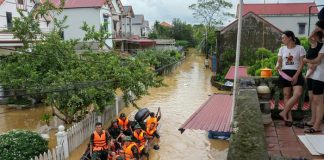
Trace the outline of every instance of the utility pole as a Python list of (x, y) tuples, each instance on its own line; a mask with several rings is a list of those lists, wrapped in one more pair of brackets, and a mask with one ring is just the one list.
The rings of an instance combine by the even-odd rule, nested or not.
[(206, 22), (205, 29), (205, 49), (206, 55), (206, 59), (208, 59), (208, 35), (207, 37), (208, 33), (207, 28), (207, 24)]

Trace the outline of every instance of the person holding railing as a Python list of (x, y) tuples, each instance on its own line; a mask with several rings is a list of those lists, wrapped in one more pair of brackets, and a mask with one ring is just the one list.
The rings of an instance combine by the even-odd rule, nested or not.
[(291, 110), (294, 105), (299, 99), (301, 96), (303, 91), (304, 79), (301, 73), (303, 66), (303, 59), (305, 56), (305, 50), (302, 46), (298, 44), (299, 40), (297, 39), (292, 31), (284, 31), (281, 39), (284, 45), (279, 49), (278, 58), (277, 62), (276, 69), (279, 73), (279, 86), (283, 88), (284, 102), (284, 110), (278, 114), (285, 120), (285, 126), (291, 127), (293, 123), (292, 122), (292, 117)]
[[(309, 94), (312, 110), (312, 117), (310, 121), (305, 123), (305, 125), (310, 127), (305, 130), (305, 133), (314, 133), (322, 131), (320, 130), (321, 120), (323, 119), (324, 109), (324, 78), (324, 46), (322, 46), (316, 58), (312, 59), (304, 58), (304, 62), (307, 63), (313, 64), (317, 64), (317, 66), (313, 73), (311, 74), (307, 80), (308, 90), (309, 88)], [(315, 33), (319, 31), (323, 33), (324, 35), (324, 20), (319, 20), (316, 24), (315, 30), (313, 32)]]

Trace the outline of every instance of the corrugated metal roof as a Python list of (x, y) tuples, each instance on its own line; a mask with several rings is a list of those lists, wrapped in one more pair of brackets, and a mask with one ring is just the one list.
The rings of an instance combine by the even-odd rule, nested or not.
[[(249, 74), (248, 76), (247, 71), (248, 67), (246, 66), (239, 66), (238, 69), (238, 79), (240, 78), (249, 77)], [(235, 66), (231, 66), (225, 77), (225, 79), (230, 80), (234, 80), (235, 68)]]
[(183, 131), (186, 129), (207, 130), (205, 131), (231, 132), (231, 128), (232, 104), (232, 96), (227, 94), (214, 94), (194, 113), (191, 116), (180, 128), (179, 131)]
[[(316, 6), (315, 2), (311, 2), (309, 3), (276, 3), (256, 4), (243, 4), (243, 15), (251, 11), (259, 15), (273, 15), (292, 14), (308, 14), (309, 10), (308, 7), (311, 6)], [(313, 14), (318, 14), (318, 12), (319, 12), (317, 7), (312, 7), (311, 12)]]

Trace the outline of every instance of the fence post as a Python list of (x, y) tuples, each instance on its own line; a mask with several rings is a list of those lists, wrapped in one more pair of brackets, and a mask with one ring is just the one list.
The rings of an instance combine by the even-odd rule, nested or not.
[(119, 99), (117, 95), (115, 97), (115, 102), (116, 112), (116, 116), (118, 116), (119, 112), (119, 105), (118, 107), (119, 103)]
[(56, 133), (57, 139), (57, 146), (60, 146), (61, 150), (62, 148), (64, 153), (64, 157), (66, 160), (69, 156), (68, 143), (67, 137), (67, 133), (65, 131), (65, 127), (62, 125), (61, 124), (58, 128), (58, 132)]

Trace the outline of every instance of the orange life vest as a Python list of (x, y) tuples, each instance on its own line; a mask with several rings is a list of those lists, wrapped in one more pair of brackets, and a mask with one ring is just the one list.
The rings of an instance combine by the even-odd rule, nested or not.
[(107, 149), (108, 145), (106, 142), (106, 133), (103, 129), (101, 136), (95, 131), (93, 132), (94, 136), (93, 149), (93, 151), (99, 151)]
[(127, 117), (124, 122), (123, 120), (119, 118), (117, 119), (118, 121), (118, 125), (121, 126), (122, 130), (127, 130), (128, 129), (128, 125), (129, 121)]
[(134, 146), (138, 147), (137, 146), (133, 141), (129, 146), (126, 147), (124, 144), (123, 148), (125, 156), (125, 160), (129, 160), (133, 158), (134, 158), (134, 157), (132, 150), (133, 145)]
[(141, 130), (141, 132), (139, 134), (135, 131), (133, 134), (136, 139), (139, 140), (141, 145), (145, 144), (146, 141), (144, 135), (145, 131)]
[(158, 124), (157, 118), (155, 117), (151, 117), (146, 121), (146, 125), (148, 129), (150, 127), (151, 123), (154, 123), (156, 128)]
[(149, 126), (146, 130), (147, 135), (152, 136), (153, 136), (153, 134), (156, 130), (155, 126), (153, 129), (150, 129)]

